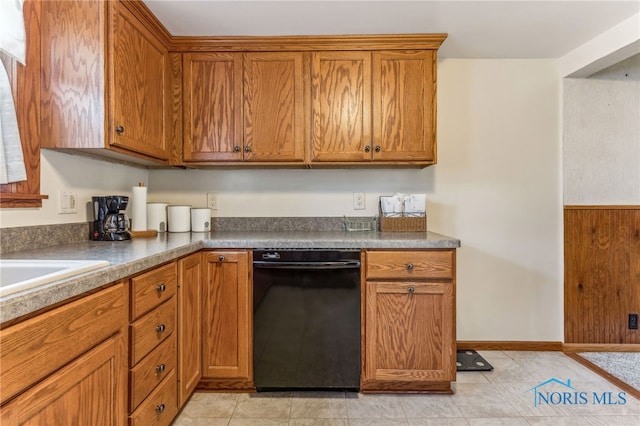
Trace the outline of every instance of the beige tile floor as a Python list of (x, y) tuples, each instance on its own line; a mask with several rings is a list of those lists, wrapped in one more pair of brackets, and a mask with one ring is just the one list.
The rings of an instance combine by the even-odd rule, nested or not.
[[(458, 372), (453, 395), (414, 395), (406, 394), (368, 395), (338, 392), (234, 394), (228, 393), (195, 393), (175, 422), (173, 426), (202, 425), (227, 425), (232, 426), (255, 425), (265, 426), (278, 425), (303, 426), (372, 426), (400, 425), (423, 426), (439, 425), (456, 426), (513, 426), (520, 425), (579, 426), (587, 425), (640, 426), (640, 401), (627, 394), (624, 405), (617, 395), (621, 390), (560, 352), (479, 351), (481, 355), (494, 366), (493, 372)], [(565, 382), (569, 379), (577, 392), (586, 392), (585, 404), (539, 404), (535, 406), (532, 388), (551, 378)], [(593, 393), (600, 395), (612, 391), (614, 405), (593, 404)], [(561, 394), (566, 389), (556, 384), (550, 384), (540, 389)]]

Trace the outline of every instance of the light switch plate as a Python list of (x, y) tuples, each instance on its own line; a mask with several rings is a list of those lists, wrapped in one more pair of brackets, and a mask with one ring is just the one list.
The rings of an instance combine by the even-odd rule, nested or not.
[(73, 214), (77, 213), (77, 193), (74, 191), (60, 191), (59, 204), (59, 214)]

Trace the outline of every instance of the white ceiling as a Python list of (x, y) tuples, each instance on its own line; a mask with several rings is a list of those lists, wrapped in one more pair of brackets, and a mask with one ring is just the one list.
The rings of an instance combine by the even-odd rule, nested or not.
[(208, 0), (144, 0), (152, 11), (173, 35), (188, 36), (317, 35), (420, 33), (449, 33), (439, 52), (440, 57), (463, 58), (559, 58), (591, 39), (640, 12), (640, 0), (560, 1), (530, 0), (512, 0), (494, 1), (486, 0), (464, 1), (455, 0), (387, 1), (352, 0), (348, 1), (264, 0), (240, 0), (230, 1)]

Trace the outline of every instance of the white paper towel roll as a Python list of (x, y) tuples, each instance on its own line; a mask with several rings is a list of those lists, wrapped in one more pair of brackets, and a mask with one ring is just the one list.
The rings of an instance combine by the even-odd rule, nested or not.
[(158, 203), (147, 203), (147, 223), (148, 229), (155, 230), (159, 232), (167, 232), (167, 203)]
[(136, 186), (132, 188), (131, 215), (132, 231), (147, 231), (147, 213), (146, 209), (147, 199), (147, 188), (143, 186)]
[(168, 232), (190, 232), (190, 218), (191, 220), (190, 214), (191, 206), (187, 205), (170, 205), (167, 207), (168, 217)]
[(208, 208), (191, 208), (191, 228), (192, 232), (209, 232), (211, 229), (210, 225), (211, 219), (211, 210)]

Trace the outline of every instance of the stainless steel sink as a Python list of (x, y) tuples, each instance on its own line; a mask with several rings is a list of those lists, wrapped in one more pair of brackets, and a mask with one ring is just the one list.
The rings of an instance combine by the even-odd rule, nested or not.
[(109, 261), (81, 260), (24, 260), (0, 259), (0, 297), (26, 290), (31, 288), (107, 266), (109, 265)]

